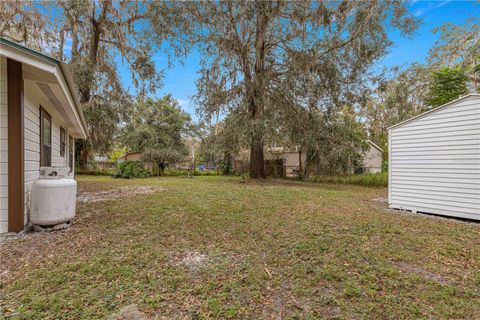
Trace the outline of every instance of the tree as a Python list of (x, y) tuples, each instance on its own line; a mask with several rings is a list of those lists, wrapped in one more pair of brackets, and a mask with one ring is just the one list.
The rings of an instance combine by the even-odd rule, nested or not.
[(41, 44), (47, 40), (48, 34), (44, 33), (45, 25), (45, 20), (39, 12), (34, 11), (32, 7), (33, 2), (27, 2), (19, 0), (12, 0), (10, 1), (2, 1), (0, 13), (0, 36), (8, 38), (11, 40), (19, 42), (28, 43), (30, 47), (39, 50), (42, 46)]
[(183, 159), (189, 153), (184, 143), (185, 138), (190, 137), (195, 134), (195, 129), (188, 114), (180, 109), (178, 102), (170, 96), (165, 96), (163, 99), (155, 100), (149, 98), (144, 101), (138, 101), (132, 110), (131, 121), (124, 127), (122, 136), (125, 146), (131, 150), (143, 152), (143, 157), (145, 161), (159, 165), (167, 166)]
[[(79, 101), (82, 105), (90, 135), (88, 141), (78, 144), (79, 150), (78, 159), (84, 163), (92, 152), (107, 154), (117, 133), (117, 128), (131, 104), (131, 97), (118, 76), (118, 63), (126, 65), (131, 73), (133, 88), (141, 95), (152, 93), (162, 85), (161, 79), (162, 73), (156, 71), (152, 56), (166, 38), (173, 39), (169, 28), (170, 24), (165, 20), (168, 15), (162, 14), (163, 2), (148, 3), (123, 0), (118, 1), (108, 0), (97, 1), (71, 0), (58, 0), (47, 2), (29, 2), (19, 1), (7, 2), (5, 12), (2, 5), (2, 22), (0, 32), (27, 46), (37, 48), (69, 64), (78, 90)], [(158, 29), (153, 34), (152, 21), (163, 24), (163, 29)], [(153, 5), (156, 9), (155, 16), (151, 15)]]
[(442, 105), (456, 99), (460, 96), (468, 93), (467, 82), (468, 79), (463, 69), (459, 67), (454, 68), (445, 67), (433, 72), (433, 78), (429, 88), (429, 92), (427, 100), (426, 100), (429, 105), (433, 107)]
[(243, 2), (220, 1), (172, 3), (183, 16), (186, 38), (199, 47), (202, 53), (202, 64), (201, 77), (198, 82), (198, 93), (197, 98), (200, 114), (207, 118), (219, 112), (244, 114), (247, 120), (250, 149), (250, 177), (265, 177), (264, 154), (265, 136), (280, 125), (276, 119), (285, 119), (285, 111), (294, 108), (321, 107), (328, 105), (327, 112), (332, 115), (341, 104), (333, 103), (339, 99), (338, 89), (362, 76), (375, 60), (385, 54), (387, 47), (391, 44), (386, 33), (389, 27), (397, 28), (404, 34), (409, 34), (416, 28), (416, 21), (409, 15), (405, 4), (395, 1), (331, 1), (247, 1)]
[(388, 135), (387, 128), (392, 125), (398, 123), (427, 110), (428, 108), (425, 101), (427, 98), (431, 76), (431, 71), (429, 66), (415, 63), (404, 69), (393, 68), (393, 76), (388, 77), (382, 76), (378, 78), (370, 90), (367, 94), (368, 97), (365, 102), (361, 104), (360, 112), (361, 120), (364, 124), (369, 136), (369, 139), (385, 149), (384, 155), (387, 156), (386, 148), (388, 141)]
[(244, 116), (233, 112), (220, 122), (214, 125), (210, 126), (209, 130), (201, 142), (200, 151), (201, 156), (208, 161), (221, 168), (224, 175), (228, 175), (232, 173), (232, 169), (234, 159), (244, 148), (248, 146), (248, 139), (247, 126), (241, 125), (246, 122), (241, 120), (236, 117)]
[(451, 23), (445, 23), (433, 30), (436, 33), (440, 33), (440, 37), (435, 44), (430, 50), (429, 57), (429, 62), (436, 67), (446, 66), (451, 68), (460, 67), (465, 71), (473, 90), (480, 90), (480, 17), (473, 17), (466, 20), (463, 25), (458, 25)]
[(116, 147), (115, 149), (114, 147), (108, 156), (109, 160), (115, 162), (127, 152), (127, 148), (125, 147)]

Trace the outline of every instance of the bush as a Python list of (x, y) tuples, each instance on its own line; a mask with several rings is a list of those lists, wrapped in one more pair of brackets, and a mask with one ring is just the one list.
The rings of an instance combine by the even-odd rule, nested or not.
[(124, 161), (118, 165), (117, 169), (113, 172), (112, 176), (115, 178), (121, 178), (125, 179), (136, 178), (145, 178), (150, 176), (150, 173), (145, 169), (145, 165), (143, 161)]
[(388, 171), (388, 160), (384, 160), (386, 161), (383, 161), (382, 165), (382, 169), (381, 172), (383, 173), (387, 173)]
[(388, 187), (388, 173), (377, 173), (375, 174), (361, 174), (346, 176), (316, 176), (309, 178), (309, 181), (325, 183), (350, 184), (366, 186), (371, 187)]

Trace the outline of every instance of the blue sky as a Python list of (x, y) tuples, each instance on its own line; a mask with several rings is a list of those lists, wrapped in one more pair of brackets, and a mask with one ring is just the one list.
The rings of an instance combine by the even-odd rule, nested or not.
[[(430, 30), (446, 22), (459, 24), (466, 20), (467, 18), (480, 15), (480, 3), (477, 1), (448, 1), (444, 0), (434, 1), (412, 1), (409, 2), (409, 10), (415, 16), (423, 20), (421, 25), (412, 39), (402, 38), (398, 32), (392, 31), (389, 36), (395, 43), (388, 54), (377, 64), (381, 67), (389, 67), (397, 65), (404, 66), (413, 62), (424, 62), (430, 48), (438, 38), (438, 34), (433, 34)], [(177, 99), (184, 110), (191, 114), (192, 118), (196, 121), (195, 106), (189, 99), (196, 91), (195, 82), (199, 68), (199, 53), (194, 51), (185, 59), (183, 64), (177, 63), (171, 69), (166, 69), (166, 59), (162, 53), (157, 54), (154, 58), (158, 68), (164, 70), (163, 88), (159, 90), (156, 95), (160, 97), (168, 93), (172, 94), (175, 99)], [(126, 67), (121, 67), (120, 73), (125, 80), (125, 84), (128, 88), (129, 78), (129, 73)]]

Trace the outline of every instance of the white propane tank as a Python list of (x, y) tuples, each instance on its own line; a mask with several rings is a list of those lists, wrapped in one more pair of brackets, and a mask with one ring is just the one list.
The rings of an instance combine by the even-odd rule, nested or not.
[(75, 216), (76, 204), (76, 196), (77, 184), (75, 180), (68, 178), (69, 168), (57, 167), (40, 167), (40, 178), (33, 183), (31, 193), (31, 202), (30, 221), (34, 224), (43, 226), (48, 225), (53, 225), (70, 221)]

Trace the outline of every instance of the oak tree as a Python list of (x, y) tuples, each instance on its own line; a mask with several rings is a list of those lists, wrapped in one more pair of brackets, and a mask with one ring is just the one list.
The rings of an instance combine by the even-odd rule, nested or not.
[(343, 94), (348, 83), (353, 83), (379, 58), (384, 55), (391, 42), (386, 33), (393, 28), (398, 29), (403, 34), (412, 34), (417, 23), (408, 12), (405, 3), (397, 1), (206, 1), (202, 2), (178, 2), (171, 4), (172, 9), (184, 17), (184, 39), (197, 47), (201, 53), (202, 66), (198, 83), (197, 101), (200, 115), (207, 118), (220, 112), (227, 115), (233, 112), (243, 115), (249, 127), (248, 131), (250, 148), (250, 177), (265, 177), (264, 158), (265, 136), (283, 124), (277, 122), (287, 118), (285, 112), (298, 108), (318, 108), (333, 115), (342, 103), (336, 103)]

